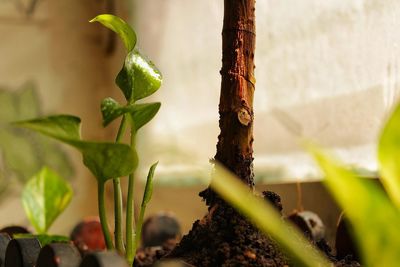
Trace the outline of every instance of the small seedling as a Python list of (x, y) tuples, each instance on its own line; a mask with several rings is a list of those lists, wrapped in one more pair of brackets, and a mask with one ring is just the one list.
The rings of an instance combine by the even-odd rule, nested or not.
[(68, 183), (55, 172), (48, 168), (44, 167), (26, 183), (22, 193), (22, 203), (26, 214), (31, 224), (34, 228), (37, 234), (36, 235), (26, 234), (17, 234), (13, 237), (19, 238), (34, 237), (38, 238), (42, 246), (52, 242), (64, 242), (70, 240), (66, 237), (62, 236), (49, 235), (48, 230), (59, 215), (63, 212), (70, 202), (73, 194), (71, 187)]
[[(133, 199), (134, 189), (134, 173), (138, 164), (138, 159), (135, 141), (137, 132), (155, 116), (161, 106), (160, 102), (150, 103), (138, 103), (136, 102), (153, 94), (160, 88), (162, 80), (161, 74), (154, 64), (140, 53), (136, 48), (136, 33), (128, 24), (118, 17), (108, 14), (103, 14), (94, 18), (89, 22), (98, 22), (117, 33), (122, 40), (128, 52), (121, 70), (116, 77), (116, 83), (120, 88), (127, 102), (123, 105), (108, 97), (101, 102), (101, 110), (103, 118), (103, 126), (105, 127), (116, 119), (121, 118), (120, 126), (114, 143), (85, 141), (80, 138), (80, 119), (74, 116), (66, 115), (53, 116), (20, 122), (17, 125), (37, 131), (74, 147), (81, 152), (84, 164), (92, 173), (96, 177), (98, 185), (98, 200), (99, 214), (106, 243), (108, 249), (116, 248), (120, 254), (125, 253), (127, 261), (132, 264), (138, 244), (146, 206), (150, 200), (152, 192), (152, 181), (157, 163), (152, 165), (148, 175), (138, 220), (135, 228), (134, 219)], [(104, 195), (105, 182), (113, 179), (114, 192), (115, 238), (115, 245), (112, 239), (107, 223)], [(124, 243), (122, 227), (123, 204), (120, 182), (120, 177), (129, 175), (126, 214), (126, 239)], [(130, 136), (129, 145), (121, 143), (127, 128), (129, 128)]]

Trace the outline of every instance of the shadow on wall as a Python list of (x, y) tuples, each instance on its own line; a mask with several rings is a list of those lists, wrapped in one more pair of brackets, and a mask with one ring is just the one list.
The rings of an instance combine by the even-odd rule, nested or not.
[(25, 84), (16, 90), (11, 90), (7, 88), (0, 88), (0, 192), (0, 197), (4, 195), (10, 185), (18, 183), (24, 183), (40, 170), (45, 165), (50, 167), (68, 179), (72, 177), (74, 171), (70, 160), (65, 152), (53, 141), (38, 134), (33, 133), (30, 131), (12, 126), (11, 122), (42, 116), (40, 100), (35, 85), (30, 82)]

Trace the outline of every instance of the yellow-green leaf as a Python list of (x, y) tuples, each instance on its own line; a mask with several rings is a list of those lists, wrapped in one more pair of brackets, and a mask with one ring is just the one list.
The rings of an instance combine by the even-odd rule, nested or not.
[(400, 214), (397, 209), (379, 186), (372, 180), (358, 177), (344, 167), (337, 161), (315, 146), (309, 145), (309, 149), (324, 172), (326, 177), (324, 182), (335, 199), (345, 212), (348, 219), (353, 226), (358, 244), (365, 266), (397, 266), (400, 261), (400, 255), (398, 251), (400, 244)]
[(46, 167), (45, 167), (27, 182), (22, 193), (22, 203), (26, 214), (29, 220), (39, 234), (45, 234), (54, 221), (64, 210), (70, 202), (73, 193), (69, 184), (56, 173)]
[(400, 208), (400, 105), (398, 105), (385, 125), (381, 134), (378, 146), (378, 157), (380, 173), (382, 182), (389, 195), (398, 208)]
[(120, 18), (114, 15), (108, 14), (101, 14), (89, 21), (92, 22), (98, 22), (118, 34), (119, 36), (122, 40), (128, 52), (132, 51), (134, 48), (136, 44), (137, 39), (135, 31), (123, 20)]

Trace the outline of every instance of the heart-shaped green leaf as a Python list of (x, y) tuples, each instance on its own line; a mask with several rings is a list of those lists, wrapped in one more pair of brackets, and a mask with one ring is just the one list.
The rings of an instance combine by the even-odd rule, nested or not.
[(126, 113), (130, 113), (136, 131), (149, 122), (157, 113), (160, 108), (161, 104), (158, 102), (142, 104), (129, 104), (125, 106), (121, 106), (117, 101), (111, 98), (107, 98), (102, 101), (101, 105), (101, 109), (103, 117), (103, 126), (106, 126), (114, 120), (120, 116)]
[(137, 167), (138, 161), (138, 157), (136, 151), (133, 151), (128, 145), (117, 143), (79, 142), (78, 142), (71, 145), (73, 145), (82, 152), (84, 165), (89, 168), (93, 174), (99, 181), (104, 182), (109, 179), (117, 177), (122, 177), (129, 174)]
[(136, 44), (137, 39), (136, 34), (134, 31), (125, 21), (118, 17), (110, 14), (101, 14), (89, 21), (92, 22), (98, 22), (102, 24), (106, 27), (118, 34), (122, 40), (128, 52), (132, 51), (134, 48)]
[(381, 177), (382, 182), (389, 195), (394, 203), (400, 208), (400, 105), (398, 105), (393, 113), (384, 127), (379, 141), (378, 148), (378, 158)]
[(162, 76), (160, 72), (152, 62), (142, 55), (140, 54), (138, 50), (135, 49), (129, 53), (126, 58), (122, 69), (119, 73), (116, 78), (116, 83), (121, 89), (124, 94), (125, 98), (130, 102), (136, 101), (143, 98), (149, 96), (154, 93), (160, 88), (162, 80)]
[(16, 125), (37, 131), (41, 133), (57, 139), (74, 147), (82, 153), (84, 164), (90, 169), (93, 174), (99, 181), (104, 182), (109, 179), (117, 177), (125, 176), (131, 173), (137, 165), (138, 159), (136, 152), (131, 149), (129, 145), (103, 142), (89, 142), (80, 140), (80, 135), (79, 131), (80, 125), (80, 119), (76, 117), (64, 115), (53, 116), (25, 121), (17, 122)]
[(69, 203), (72, 197), (73, 192), (69, 184), (56, 173), (45, 166), (41, 171), (29, 180), (25, 186), (22, 195), (22, 203), (26, 214), (31, 223), (39, 234), (45, 234), (56, 218), (62, 213)]

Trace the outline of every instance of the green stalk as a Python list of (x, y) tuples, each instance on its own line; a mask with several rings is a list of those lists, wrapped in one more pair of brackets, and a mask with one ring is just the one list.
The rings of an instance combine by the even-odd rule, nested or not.
[[(123, 255), (124, 252), (123, 230), (122, 225), (123, 205), (122, 192), (120, 182), (120, 178), (113, 178), (114, 200), (114, 225), (115, 229), (114, 231), (115, 243), (117, 251)], [(124, 133), (126, 129), (126, 116), (123, 116), (117, 135), (116, 139), (116, 143), (120, 143), (122, 139)]]
[(145, 206), (141, 206), (140, 212), (138, 220), (136, 227), (136, 232), (135, 241), (133, 249), (133, 253), (135, 256), (136, 252), (136, 251), (139, 245), (139, 241), (141, 236), (143, 222), (144, 220), (144, 216), (146, 207)]
[[(134, 248), (135, 236), (135, 232), (133, 231), (134, 227), (134, 175), (134, 171), (129, 175), (128, 188), (127, 202), (126, 227), (126, 258), (128, 262), (129, 266), (132, 266), (134, 260), (135, 254)], [(131, 129), (131, 137), (130, 144), (133, 149), (135, 146), (135, 140), (136, 134), (134, 126), (132, 124)]]
[(106, 212), (104, 195), (105, 183), (101, 182), (98, 182), (98, 203), (99, 215), (103, 233), (105, 240), (108, 251), (109, 250), (113, 249), (114, 247), (110, 233), (108, 226)]

